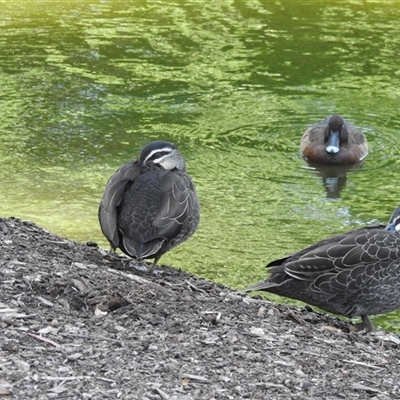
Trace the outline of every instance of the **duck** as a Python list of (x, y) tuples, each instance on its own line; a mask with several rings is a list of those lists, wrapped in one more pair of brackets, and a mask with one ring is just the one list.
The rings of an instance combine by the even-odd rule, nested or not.
[(368, 154), (368, 144), (364, 134), (353, 125), (345, 120), (341, 115), (336, 114), (328, 116), (322, 121), (316, 123), (307, 129), (302, 136), (300, 144), (300, 151), (303, 157), (311, 164), (323, 165), (340, 166), (353, 164), (363, 161)]
[(301, 301), (331, 313), (351, 318), (358, 316), (363, 320), (359, 328), (370, 332), (374, 330), (369, 315), (384, 314), (400, 308), (400, 207), (396, 207), (387, 225), (377, 225), (364, 227), (325, 239), (289, 256), (271, 262), (266, 266), (270, 274), (268, 279), (244, 289), (245, 292), (256, 291), (264, 291)]
[(199, 200), (193, 180), (188, 174), (183, 156), (174, 144), (166, 141), (154, 141), (144, 147), (135, 161), (130, 161), (121, 166), (110, 178), (107, 183), (98, 210), (98, 217), (101, 229), (103, 234), (109, 242), (113, 251), (118, 248), (126, 255), (139, 261), (146, 259), (155, 259), (148, 272), (153, 273), (162, 255), (191, 237), (197, 229), (200, 218), (200, 209)]

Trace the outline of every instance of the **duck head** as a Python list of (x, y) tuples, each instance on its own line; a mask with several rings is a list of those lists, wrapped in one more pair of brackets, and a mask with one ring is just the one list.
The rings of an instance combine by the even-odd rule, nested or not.
[(385, 228), (387, 230), (391, 232), (396, 232), (400, 231), (400, 207), (397, 207), (394, 211), (388, 223)]
[(328, 126), (326, 127), (325, 132), (326, 151), (330, 154), (335, 154), (339, 152), (341, 143), (347, 141), (348, 135), (347, 129), (345, 127), (343, 118), (339, 115), (333, 115), (329, 120)]
[(175, 169), (185, 171), (186, 169), (185, 162), (182, 155), (176, 147), (172, 143), (164, 141), (157, 141), (149, 144), (142, 149), (140, 156), (140, 164), (143, 166), (150, 165), (154, 165), (157, 167), (161, 167), (165, 170), (170, 171)]

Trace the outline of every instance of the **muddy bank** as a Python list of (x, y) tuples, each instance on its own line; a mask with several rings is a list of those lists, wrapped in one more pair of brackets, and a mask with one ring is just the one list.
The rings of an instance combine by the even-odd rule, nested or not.
[(126, 257), (108, 253), (103, 249), (63, 239), (32, 224), (15, 219), (0, 219), (0, 397), (20, 399), (164, 399), (176, 400), (203, 399), (341, 399), (400, 399), (400, 384), (399, 337), (378, 331), (371, 334), (362, 334), (350, 331), (347, 323), (309, 309), (274, 304), (264, 300), (254, 299), (173, 268), (162, 266), (162, 273), (150, 276), (133, 268)]

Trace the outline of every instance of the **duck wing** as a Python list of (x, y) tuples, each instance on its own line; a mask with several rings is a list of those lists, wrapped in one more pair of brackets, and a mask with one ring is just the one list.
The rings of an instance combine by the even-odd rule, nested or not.
[[(160, 171), (156, 173), (150, 171), (142, 174), (139, 178), (125, 193), (119, 218), (119, 227), (125, 249), (129, 254), (139, 258), (149, 258), (159, 252), (162, 246), (169, 242), (161, 254), (190, 236), (197, 227), (199, 212), (199, 205), (193, 182), (183, 171)], [(181, 231), (189, 226), (190, 234), (185, 235)], [(197, 219), (197, 223), (190, 224)]]
[(380, 229), (384, 229), (386, 225), (380, 224), (360, 228), (330, 237), (322, 240), (301, 250), (297, 252), (271, 262), (265, 268), (270, 268), (284, 264), (298, 259), (302, 257), (306, 254), (311, 252), (316, 249), (320, 248), (326, 244), (335, 243), (351, 235), (356, 234), (366, 233), (371, 230)]
[(393, 264), (400, 257), (400, 235), (383, 230), (373, 230), (363, 233), (350, 235), (335, 243), (328, 243), (305, 254), (297, 260), (290, 262), (283, 266), (285, 273), (293, 279), (310, 281), (312, 290), (329, 295), (336, 295), (340, 292), (346, 292), (346, 296), (365, 287), (367, 281), (381, 274), (385, 275), (384, 269)]
[(180, 233), (183, 228), (189, 228), (190, 232), (194, 232), (195, 228), (191, 228), (193, 224), (191, 222), (198, 219), (200, 209), (198, 199), (193, 182), (184, 172), (170, 172), (164, 174), (161, 178), (161, 186), (162, 192), (160, 206), (158, 211), (154, 218), (153, 225), (155, 229), (151, 234), (150, 231), (147, 240), (151, 240), (155, 237), (162, 237), (168, 239), (173, 239)]
[(110, 243), (113, 249), (119, 247), (120, 242), (118, 233), (117, 220), (118, 219), (117, 210), (123, 198), (127, 186), (132, 184), (139, 176), (141, 171), (140, 165), (136, 160), (123, 165), (113, 174), (107, 183), (98, 211), (98, 216), (101, 228), (104, 235)]

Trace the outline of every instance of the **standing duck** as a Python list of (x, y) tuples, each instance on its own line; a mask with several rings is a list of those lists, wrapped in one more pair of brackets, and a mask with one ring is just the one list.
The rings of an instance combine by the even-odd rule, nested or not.
[(339, 166), (353, 164), (363, 160), (368, 155), (368, 145), (364, 134), (353, 125), (345, 121), (341, 115), (332, 115), (327, 117), (322, 121), (315, 124), (306, 130), (301, 139), (300, 148), (301, 153), (308, 162), (318, 164)]
[(366, 227), (328, 238), (289, 256), (272, 262), (266, 266), (270, 272), (270, 277), (266, 280), (249, 287), (244, 291), (264, 291), (302, 301), (332, 313), (338, 314), (351, 318), (355, 316), (361, 316), (364, 328), (370, 332), (374, 329), (368, 316), (390, 312), (400, 308), (400, 231), (400, 206), (393, 213), (386, 228), (382, 225)]
[(143, 148), (138, 159), (127, 163), (122, 166), (112, 175), (107, 184), (100, 205), (98, 215), (101, 228), (104, 235), (110, 243), (113, 250), (118, 248), (127, 255), (138, 260), (149, 259), (155, 259), (148, 272), (153, 272), (155, 267), (161, 256), (172, 248), (190, 238), (198, 227), (200, 216), (199, 201), (193, 181), (187, 173), (184, 159), (178, 149), (171, 143), (163, 141), (156, 141), (149, 144)]

